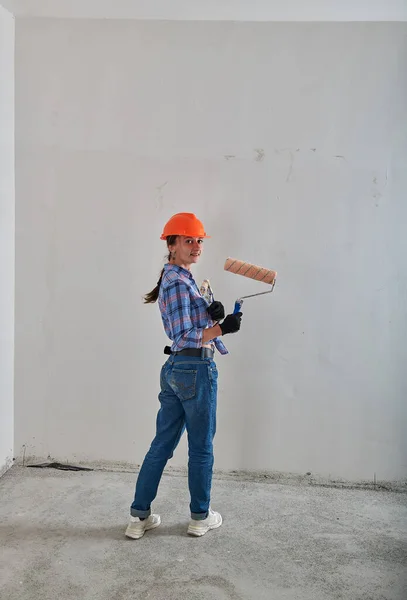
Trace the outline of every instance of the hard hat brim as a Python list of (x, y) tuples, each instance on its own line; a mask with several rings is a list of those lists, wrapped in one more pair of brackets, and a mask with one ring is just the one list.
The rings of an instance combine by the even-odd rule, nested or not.
[(196, 236), (188, 235), (184, 233), (175, 233), (171, 234), (165, 234), (167, 235), (162, 234), (160, 237), (160, 239), (164, 241), (169, 237), (172, 235), (187, 237), (196, 237), (202, 239), (206, 239), (211, 238), (211, 236), (205, 235), (200, 235)]

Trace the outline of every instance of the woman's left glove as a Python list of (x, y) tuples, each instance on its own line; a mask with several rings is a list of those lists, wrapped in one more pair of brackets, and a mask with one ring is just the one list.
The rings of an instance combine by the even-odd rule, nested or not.
[(218, 301), (214, 301), (207, 309), (207, 311), (212, 319), (214, 321), (218, 321), (222, 320), (225, 316), (225, 311), (224, 307), (222, 303)]

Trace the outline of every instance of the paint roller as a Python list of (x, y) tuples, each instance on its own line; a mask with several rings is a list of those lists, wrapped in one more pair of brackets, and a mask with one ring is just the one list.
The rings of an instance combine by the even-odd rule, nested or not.
[(224, 265), (224, 270), (232, 273), (241, 275), (257, 281), (265, 283), (271, 286), (269, 290), (262, 292), (249, 295), (243, 296), (236, 300), (233, 314), (240, 312), (245, 299), (271, 293), (274, 289), (277, 273), (278, 272), (232, 258), (227, 258)]

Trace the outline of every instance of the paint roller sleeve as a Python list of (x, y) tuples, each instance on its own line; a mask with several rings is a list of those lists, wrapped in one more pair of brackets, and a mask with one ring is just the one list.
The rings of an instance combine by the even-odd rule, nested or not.
[(277, 276), (277, 272), (263, 267), (232, 258), (227, 258), (224, 266), (224, 270), (237, 274), (268, 284), (273, 284)]

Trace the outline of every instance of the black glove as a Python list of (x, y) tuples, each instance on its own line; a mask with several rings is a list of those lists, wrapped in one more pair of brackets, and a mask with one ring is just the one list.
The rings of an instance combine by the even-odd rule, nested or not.
[(219, 321), (225, 318), (225, 311), (224, 307), (222, 303), (218, 301), (215, 301), (206, 309), (213, 321)]
[(242, 313), (241, 312), (234, 314), (229, 314), (222, 323), (219, 324), (223, 335), (236, 332), (240, 330), (241, 323), (242, 317)]

